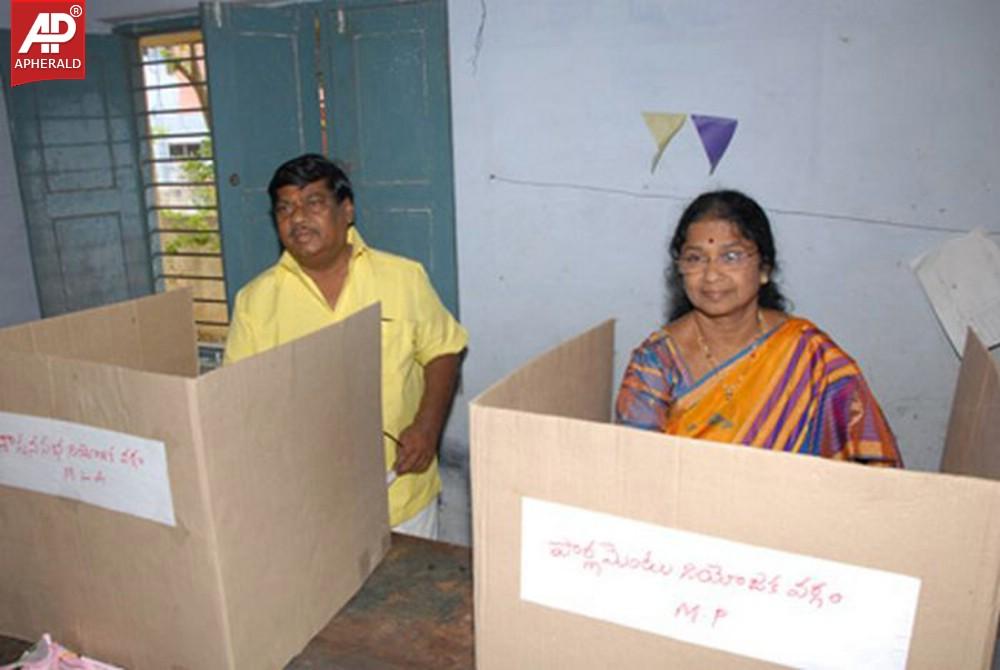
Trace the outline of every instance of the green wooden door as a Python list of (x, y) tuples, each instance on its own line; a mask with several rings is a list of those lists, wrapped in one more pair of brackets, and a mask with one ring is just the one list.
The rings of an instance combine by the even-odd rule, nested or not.
[(31, 83), (12, 88), (6, 79), (10, 70), (8, 51), (0, 54), (11, 134), (41, 312), (47, 317), (152, 293), (148, 237), (144, 215), (136, 148), (135, 123), (129, 87), (127, 50), (135, 46), (118, 36), (87, 35), (87, 78), (79, 81), (56, 80)]
[(257, 274), (274, 263), (280, 254), (280, 245), (270, 214), (267, 185), (276, 167), (286, 160), (307, 151), (322, 151), (317, 74), (316, 29), (319, 13), (318, 4), (303, 4), (270, 8), (214, 3), (202, 5), (202, 28), (206, 50), (223, 257), (229, 305), (233, 305), (236, 292)]
[(357, 0), (324, 3), (323, 34), (327, 44), (328, 88), (330, 113), (327, 127), (331, 155), (345, 162), (355, 189), (358, 228), (370, 245), (421, 261), (446, 306), (456, 315), (458, 310), (446, 12), (444, 0), (398, 3)]
[[(277, 259), (280, 247), (269, 212), (266, 186), (275, 168), (286, 159), (308, 151), (323, 152), (345, 164), (355, 188), (359, 229), (371, 245), (422, 261), (444, 303), (456, 314), (458, 305), (453, 200), (445, 1), (403, 3), (335, 2), (267, 8), (227, 4), (203, 4), (202, 23), (208, 69), (223, 252), (230, 306), (238, 289)], [(325, 152), (320, 122), (319, 87), (325, 90), (328, 105)]]

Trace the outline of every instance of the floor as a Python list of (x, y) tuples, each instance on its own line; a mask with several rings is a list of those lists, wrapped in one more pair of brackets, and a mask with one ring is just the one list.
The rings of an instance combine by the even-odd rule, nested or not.
[(386, 555), (358, 593), (313, 639), (300, 654), (286, 666), (285, 670), (470, 670), (474, 669), (473, 650), (473, 585), (470, 569), (471, 556), (468, 548), (396, 534)]
[(439, 512), (439, 540), (469, 547), (471, 543), (471, 511), (469, 485), (468, 464), (467, 458), (460, 456), (451, 456), (446, 450), (441, 458), (440, 471), (442, 482), (442, 489)]

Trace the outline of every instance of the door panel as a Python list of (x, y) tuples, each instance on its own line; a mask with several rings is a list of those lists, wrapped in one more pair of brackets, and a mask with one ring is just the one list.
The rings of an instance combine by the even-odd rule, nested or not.
[[(132, 43), (118, 36), (87, 35), (88, 69), (85, 81), (52, 80), (5, 88), (14, 152), (42, 315), (46, 317), (148, 294), (152, 289), (146, 229), (139, 183), (133, 109), (131, 104), (127, 52)], [(9, 73), (9, 53), (0, 53), (0, 72)]]
[(223, 255), (229, 305), (233, 305), (236, 292), (248, 281), (278, 260), (280, 245), (271, 217), (267, 185), (277, 165), (303, 152), (321, 152), (315, 25), (319, 12), (318, 5), (308, 4), (271, 8), (215, 3), (202, 5), (202, 23), (208, 73)]
[(407, 256), (423, 263), (444, 304), (456, 315), (458, 304), (453, 201), (446, 14), (444, 0), (393, 4), (366, 3), (356, 0), (347, 7), (338, 8), (328, 1), (324, 15), (324, 34), (330, 47), (328, 55), (330, 118), (327, 130), (332, 156), (343, 160), (355, 187), (358, 229), (371, 246)]

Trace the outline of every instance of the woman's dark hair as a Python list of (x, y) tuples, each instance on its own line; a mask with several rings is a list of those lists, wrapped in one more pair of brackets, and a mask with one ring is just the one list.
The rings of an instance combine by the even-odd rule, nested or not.
[(345, 172), (333, 162), (320, 154), (308, 153), (287, 161), (277, 168), (268, 186), (272, 209), (276, 203), (278, 189), (290, 185), (302, 188), (320, 179), (325, 179), (327, 187), (339, 206), (346, 198), (354, 202), (353, 192), (350, 181)]
[(688, 230), (692, 224), (709, 219), (719, 219), (733, 223), (745, 238), (755, 243), (761, 259), (761, 265), (768, 272), (768, 282), (761, 287), (758, 296), (758, 304), (762, 307), (786, 312), (787, 300), (773, 280), (778, 268), (773, 237), (767, 215), (757, 202), (740, 192), (732, 190), (721, 190), (702, 194), (689, 204), (679, 221), (669, 246), (671, 265), (667, 272), (670, 301), (668, 309), (668, 321), (672, 321), (692, 310), (693, 306), (684, 291), (682, 278), (677, 269), (676, 262), (686, 241)]

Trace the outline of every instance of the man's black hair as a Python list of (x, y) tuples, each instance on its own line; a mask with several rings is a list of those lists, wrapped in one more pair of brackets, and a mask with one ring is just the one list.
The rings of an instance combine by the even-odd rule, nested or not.
[(268, 188), (272, 209), (276, 203), (278, 189), (290, 185), (302, 188), (318, 180), (325, 179), (327, 187), (338, 205), (347, 199), (354, 201), (353, 192), (350, 181), (345, 172), (333, 162), (319, 154), (307, 153), (287, 161), (277, 168), (269, 184)]

